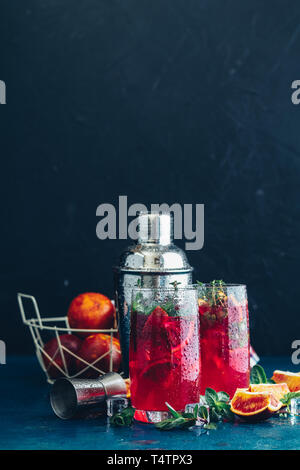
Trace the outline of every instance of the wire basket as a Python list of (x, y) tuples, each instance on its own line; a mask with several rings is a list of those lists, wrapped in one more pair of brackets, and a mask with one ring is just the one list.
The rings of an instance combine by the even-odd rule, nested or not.
[[(46, 375), (48, 383), (53, 383), (55, 379), (51, 378), (48, 371), (54, 366), (60, 373), (60, 375), (69, 378), (74, 378), (82, 375), (86, 371), (91, 368), (101, 375), (113, 371), (113, 342), (114, 334), (119, 331), (113, 328), (109, 329), (75, 329), (70, 327), (67, 316), (61, 317), (42, 317), (39, 310), (38, 304), (34, 296), (20, 293), (18, 293), (17, 298), (23, 323), (28, 327), (34, 342), (37, 357), (41, 367)], [(99, 333), (103, 333), (110, 336), (110, 347), (108, 351), (91, 363), (89, 363), (66, 347), (60, 343), (60, 334), (77, 334), (79, 333), (87, 333), (92, 334)], [(65, 353), (72, 356), (83, 363), (85, 367), (75, 374), (71, 375), (69, 373)], [(52, 337), (56, 336), (58, 347), (52, 357), (44, 350), (44, 340), (45, 334)], [(28, 298), (32, 303), (36, 317), (28, 319), (26, 316), (23, 300)], [(104, 371), (95, 365), (107, 356), (109, 354), (109, 371)], [(60, 354), (61, 356), (63, 365), (63, 369), (55, 362), (55, 357)], [(50, 363), (46, 368), (45, 362)], [(43, 357), (48, 359), (44, 362)]]

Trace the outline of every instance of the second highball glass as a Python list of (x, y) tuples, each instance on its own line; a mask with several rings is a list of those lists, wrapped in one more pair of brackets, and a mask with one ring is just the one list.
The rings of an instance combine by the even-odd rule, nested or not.
[(198, 296), (201, 338), (202, 372), (201, 391), (204, 395), (206, 387), (210, 387), (218, 392), (223, 391), (227, 392), (231, 398), (237, 388), (248, 388), (249, 384), (250, 374), (249, 331), (248, 306), (246, 286), (239, 284), (226, 284), (221, 281), (215, 281), (210, 284), (203, 284), (198, 286)]

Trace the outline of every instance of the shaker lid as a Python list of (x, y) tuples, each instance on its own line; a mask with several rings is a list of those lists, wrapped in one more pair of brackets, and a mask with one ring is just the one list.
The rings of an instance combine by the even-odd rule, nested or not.
[(142, 212), (138, 215), (137, 222), (137, 226), (139, 230), (139, 235), (136, 244), (131, 246), (121, 255), (119, 266), (114, 268), (115, 271), (134, 272), (156, 272), (162, 273), (166, 272), (180, 273), (191, 272), (192, 268), (187, 259), (185, 252), (173, 244), (173, 217), (172, 213)]
[(138, 224), (139, 232), (138, 243), (158, 243), (162, 245), (167, 245), (171, 243), (173, 239), (173, 217), (170, 213), (146, 212), (140, 212), (138, 218)]

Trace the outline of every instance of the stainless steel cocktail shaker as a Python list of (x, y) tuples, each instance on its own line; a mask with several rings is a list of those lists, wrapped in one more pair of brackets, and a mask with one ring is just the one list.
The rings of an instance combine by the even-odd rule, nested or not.
[(115, 301), (122, 353), (123, 365), (123, 369), (125, 377), (129, 377), (129, 347), (130, 325), (130, 309), (132, 288), (139, 284), (144, 287), (164, 287), (175, 281), (180, 282), (180, 287), (192, 283), (192, 268), (189, 264), (184, 251), (173, 244), (173, 217), (171, 213), (161, 213), (141, 212), (138, 217), (137, 224), (139, 236), (136, 243), (130, 247), (121, 255), (119, 265), (114, 268)]

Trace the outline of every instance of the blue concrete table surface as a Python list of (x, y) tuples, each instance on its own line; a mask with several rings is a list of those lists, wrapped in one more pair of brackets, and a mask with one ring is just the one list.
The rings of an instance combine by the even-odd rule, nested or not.
[[(283, 449), (287, 450), (300, 449), (300, 418), (286, 418), (274, 417), (266, 421), (254, 424), (236, 423), (219, 423), (217, 430), (212, 430), (200, 435), (198, 430), (179, 430), (168, 432), (161, 432), (151, 426), (136, 424), (129, 428), (118, 428), (108, 425), (105, 417), (92, 420), (75, 420), (63, 421), (56, 417), (51, 409), (49, 401), (49, 392), (50, 386), (46, 381), (42, 371), (35, 357), (28, 357), (7, 357), (7, 365), (0, 365), (0, 449), (62, 449), (93, 450), (97, 449), (114, 450), (152, 449), (183, 450), (201, 449), (208, 450), (214, 449), (227, 450), (260, 449), (264, 450)], [(274, 369), (297, 371), (299, 368), (292, 365), (290, 358), (276, 357), (265, 357), (261, 362), (270, 377)]]

